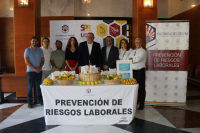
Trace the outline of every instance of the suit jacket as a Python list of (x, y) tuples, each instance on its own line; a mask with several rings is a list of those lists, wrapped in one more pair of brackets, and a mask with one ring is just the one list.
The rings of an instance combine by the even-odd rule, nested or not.
[(110, 68), (112, 68), (110, 69), (116, 68), (116, 61), (118, 60), (119, 56), (119, 52), (118, 48), (112, 45), (109, 53), (108, 60), (106, 60), (106, 50), (107, 46), (103, 47), (102, 50), (102, 71), (103, 69), (104, 71), (103, 66), (106, 65)]
[(78, 66), (90, 65), (89, 64), (89, 60), (91, 64), (92, 62), (92, 65), (96, 65), (96, 67), (100, 67), (102, 66), (101, 61), (101, 48), (99, 43), (95, 42), (93, 42), (92, 51), (91, 49), (91, 54), (89, 55), (88, 47), (87, 45), (87, 41), (80, 43), (78, 53)]

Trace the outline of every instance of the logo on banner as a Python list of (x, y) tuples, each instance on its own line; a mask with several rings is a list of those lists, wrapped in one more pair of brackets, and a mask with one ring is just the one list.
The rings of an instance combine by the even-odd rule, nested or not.
[(89, 95), (91, 93), (91, 89), (86, 89), (86, 91)]
[(102, 23), (98, 25), (97, 26), (96, 28), (98, 29), (96, 31), (98, 32), (96, 34), (101, 37), (103, 38), (103, 37), (107, 36), (107, 25), (106, 25)]
[(87, 24), (83, 24), (79, 27), (81, 27), (81, 32), (84, 32), (82, 33), (81, 33), (81, 37), (84, 38), (85, 37), (86, 38), (88, 33), (84, 33), (90, 31), (91, 31), (91, 25)]
[(81, 33), (81, 37), (84, 38), (82, 37), (87, 37), (87, 34), (89, 33)]
[(147, 49), (155, 45), (156, 45), (157, 40), (156, 39), (156, 28), (147, 24), (146, 25), (146, 44), (148, 45), (147, 48)]
[(63, 25), (62, 27), (62, 31), (63, 33), (67, 33), (69, 31), (69, 27), (67, 25)]
[(83, 24), (81, 26), (81, 31), (91, 31), (91, 25), (87, 25)]
[(120, 35), (120, 26), (117, 24), (115, 23), (109, 26), (109, 32), (111, 36), (116, 37)]
[(146, 42), (148, 43), (156, 39), (156, 28), (147, 24), (146, 25)]

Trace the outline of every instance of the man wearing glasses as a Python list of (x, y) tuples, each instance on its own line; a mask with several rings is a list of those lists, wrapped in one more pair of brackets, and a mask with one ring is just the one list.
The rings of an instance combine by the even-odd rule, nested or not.
[(65, 64), (66, 66), (65, 61), (65, 53), (62, 49), (62, 42), (60, 40), (56, 40), (56, 43), (55, 44), (57, 49), (51, 53), (50, 61), (51, 61), (52, 68), (52, 72), (57, 71), (65, 71)]
[(112, 37), (111, 36), (107, 36), (106, 39), (106, 46), (102, 48), (102, 69), (105, 70), (109, 70), (109, 68), (113, 69), (116, 68), (116, 59), (117, 61), (119, 56), (119, 52), (118, 48), (112, 45), (113, 41)]
[(98, 66), (98, 70), (100, 73), (101, 67), (101, 49), (100, 44), (92, 40), (94, 40), (94, 34), (91, 32), (90, 31), (87, 35), (87, 41), (80, 43), (78, 53), (78, 62), (79, 72), (81, 72), (81, 66), (89, 65), (90, 62), (92, 65), (96, 65), (97, 68)]
[(129, 59), (132, 60), (133, 79), (134, 77), (137, 81), (139, 85), (139, 88), (138, 93), (140, 106), (139, 106), (138, 110), (143, 110), (144, 108), (144, 104), (146, 95), (145, 84), (145, 75), (146, 61), (147, 55), (146, 50), (142, 48), (142, 40), (141, 38), (137, 38), (136, 37), (135, 42), (136, 49), (132, 51), (130, 55), (129, 54)]

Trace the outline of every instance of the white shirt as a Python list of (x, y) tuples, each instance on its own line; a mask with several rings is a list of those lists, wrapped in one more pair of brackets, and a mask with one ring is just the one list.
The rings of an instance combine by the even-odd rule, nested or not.
[(123, 48), (119, 49), (119, 59), (122, 60), (128, 60), (130, 58), (128, 58), (130, 54), (132, 51), (131, 47), (128, 51), (126, 51), (122, 50), (122, 49)]
[(88, 44), (87, 42), (88, 47), (89, 55), (91, 54), (93, 43), (92, 44)]
[(146, 50), (145, 50), (141, 47), (140, 49), (136, 49), (132, 51), (128, 58), (131, 59), (129, 58), (133, 58), (133, 62), (132, 67), (133, 70), (137, 70), (147, 67), (145, 66), (146, 62), (147, 55)]
[(43, 47), (39, 47), (42, 49), (44, 56), (44, 64), (42, 68), (42, 70), (51, 70), (51, 65), (50, 60), (51, 52), (53, 51), (52, 48), (48, 47), (48, 49), (46, 49), (42, 46)]

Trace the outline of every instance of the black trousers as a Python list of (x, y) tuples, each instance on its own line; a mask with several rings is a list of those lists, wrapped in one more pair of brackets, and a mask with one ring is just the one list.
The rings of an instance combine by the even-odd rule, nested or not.
[(145, 84), (145, 68), (143, 68), (139, 70), (133, 70), (133, 79), (134, 77), (137, 81), (137, 82), (139, 85), (138, 95), (139, 99), (138, 99), (140, 103), (140, 104), (144, 104), (146, 95)]

